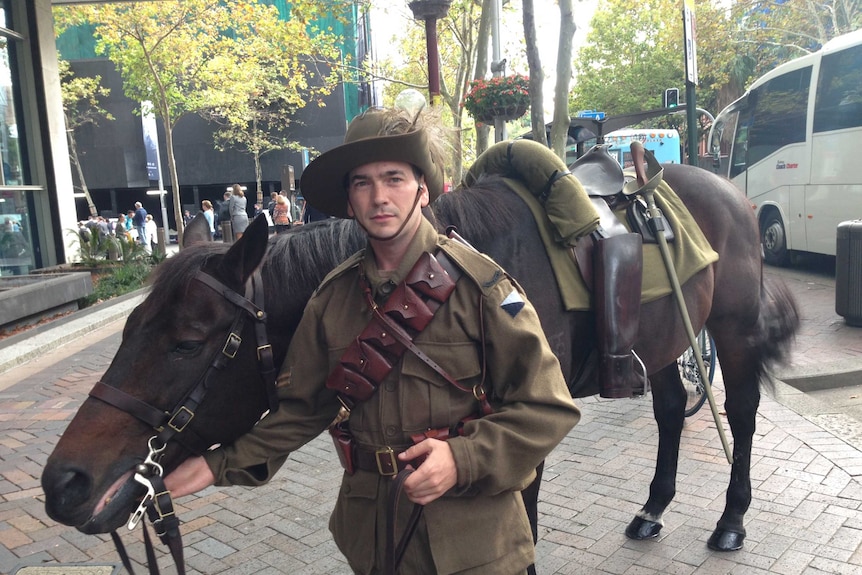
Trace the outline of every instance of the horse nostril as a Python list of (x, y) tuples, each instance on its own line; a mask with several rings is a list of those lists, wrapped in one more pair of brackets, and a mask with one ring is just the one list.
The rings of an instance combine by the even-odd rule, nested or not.
[(70, 524), (74, 523), (78, 508), (90, 499), (93, 485), (91, 478), (83, 471), (72, 468), (52, 470), (46, 469), (42, 479), (43, 489), (46, 496), (46, 511), (51, 518), (61, 523)]

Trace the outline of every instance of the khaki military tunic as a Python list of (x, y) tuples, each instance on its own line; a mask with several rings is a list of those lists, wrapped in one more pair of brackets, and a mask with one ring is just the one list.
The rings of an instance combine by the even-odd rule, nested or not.
[[(485, 363), (485, 388), (495, 413), (465, 423), (462, 435), (449, 440), (457, 468), (457, 486), (425, 507), (419, 527), (409, 545), (401, 568), (404, 574), (442, 573), (520, 574), (535, 560), (532, 535), (519, 491), (533, 481), (535, 468), (578, 421), (580, 414), (567, 389), (560, 367), (544, 336), (537, 315), (517, 285), (490, 259), (437, 233), (424, 219), (400, 267), (388, 277), (379, 276), (371, 250), (359, 253), (330, 273), (310, 300), (292, 342), (279, 381), (280, 410), (264, 418), (248, 435), (205, 456), (220, 485), (258, 485), (270, 480), (290, 453), (326, 430), (341, 406), (334, 392), (323, 383), (353, 339), (367, 326), (371, 316), (358, 279), (363, 268), (378, 304), (400, 283), (422, 253), (441, 249), (464, 271), (453, 293), (414, 343), (467, 389), (481, 381)], [(370, 399), (353, 407), (349, 426), (359, 445), (371, 450), (388, 446), (399, 452), (412, 445), (410, 434), (454, 425), (479, 410), (474, 396), (457, 389), (408, 350)], [(356, 573), (380, 573), (385, 542), (385, 496), (392, 479), (362, 470), (345, 475), (330, 524), (334, 540)], [(481, 350), (480, 301), (484, 326), (485, 349)], [(409, 505), (401, 505), (400, 525), (405, 525)]]

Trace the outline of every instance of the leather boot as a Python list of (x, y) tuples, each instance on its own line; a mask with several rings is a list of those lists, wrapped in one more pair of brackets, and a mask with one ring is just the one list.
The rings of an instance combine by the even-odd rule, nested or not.
[(593, 261), (594, 289), (593, 293), (596, 322), (597, 347), (599, 352), (599, 374), (600, 396), (607, 398), (630, 398), (636, 392), (642, 393), (644, 373), (638, 362), (636, 371), (632, 350), (638, 334), (643, 264), (642, 237), (633, 232), (600, 239), (596, 242)]

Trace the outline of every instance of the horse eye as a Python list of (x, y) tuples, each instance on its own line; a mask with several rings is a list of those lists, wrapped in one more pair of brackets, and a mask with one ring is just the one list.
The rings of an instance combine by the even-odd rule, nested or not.
[(180, 354), (187, 355), (195, 353), (201, 346), (201, 342), (195, 341), (182, 341), (177, 344), (174, 351)]

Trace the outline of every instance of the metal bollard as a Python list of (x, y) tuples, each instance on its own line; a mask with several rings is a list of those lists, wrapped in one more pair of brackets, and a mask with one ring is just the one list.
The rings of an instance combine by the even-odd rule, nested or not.
[(221, 229), (222, 233), (222, 239), (224, 243), (232, 244), (234, 240), (233, 236), (231, 223), (229, 221), (225, 221), (220, 224)]
[(168, 236), (167, 236), (165, 228), (159, 227), (157, 231), (158, 242), (156, 246), (154, 246), (154, 253), (164, 257), (166, 253), (167, 242)]

